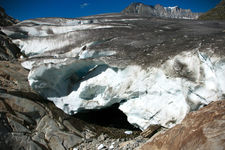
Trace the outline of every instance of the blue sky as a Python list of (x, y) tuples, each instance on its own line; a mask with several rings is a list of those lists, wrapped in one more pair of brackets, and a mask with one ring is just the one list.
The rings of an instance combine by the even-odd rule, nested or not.
[(119, 12), (129, 5), (130, 3), (135, 2), (141, 2), (145, 4), (151, 5), (160, 4), (164, 6), (178, 6), (185, 9), (189, 8), (195, 12), (205, 12), (214, 7), (221, 1), (219, 0), (138, 0), (140, 1), (132, 0), (0, 0), (0, 5), (5, 9), (7, 14), (17, 19), (22, 20), (40, 17), (61, 17), (72, 18), (91, 15), (104, 13)]

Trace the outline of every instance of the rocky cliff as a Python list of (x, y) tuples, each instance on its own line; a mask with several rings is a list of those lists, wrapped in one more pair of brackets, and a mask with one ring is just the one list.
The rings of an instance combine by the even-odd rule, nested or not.
[(159, 134), (156, 136), (146, 144), (139, 149), (141, 150), (147, 150), (151, 149), (158, 150), (178, 150), (182, 149), (187, 150), (193, 149), (204, 150), (224, 150), (225, 144), (224, 140), (225, 138), (225, 100), (222, 101), (214, 102), (196, 112), (192, 112), (186, 116), (182, 123), (169, 130), (162, 134)]
[(179, 6), (169, 7), (163, 7), (163, 6), (158, 4), (154, 6), (148, 5), (146, 5), (142, 3), (133, 3), (131, 4), (120, 13), (122, 13), (128, 15), (138, 15), (152, 17), (156, 17), (171, 18), (188, 19), (197, 19), (201, 13), (194, 13), (189, 9), (184, 9), (177, 7)]
[(7, 26), (12, 25), (18, 22), (19, 21), (11, 17), (6, 14), (4, 9), (0, 6), (0, 26)]
[[(1, 31), (0, 32), (0, 60), (14, 60), (23, 54), (20, 53), (20, 49), (13, 43), (12, 42), (10, 38), (5, 34)], [(12, 25), (16, 23), (17, 21), (6, 14), (3, 8), (1, 6), (0, 8), (0, 28), (2, 28), (4, 26)]]

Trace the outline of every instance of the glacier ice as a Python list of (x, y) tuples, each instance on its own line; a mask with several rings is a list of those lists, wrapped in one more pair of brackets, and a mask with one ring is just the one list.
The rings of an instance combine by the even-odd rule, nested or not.
[(57, 107), (61, 108), (67, 113), (72, 114), (85, 109), (98, 109), (110, 106), (116, 103), (120, 103), (119, 109), (123, 111), (128, 116), (128, 121), (143, 130), (152, 124), (160, 124), (165, 127), (171, 127), (182, 121), (186, 114), (191, 111), (196, 110), (212, 101), (221, 99), (224, 95), (225, 91), (224, 81), (225, 75), (225, 61), (218, 58), (211, 58), (205, 54), (197, 51), (184, 52), (168, 60), (158, 68), (154, 67), (149, 67), (143, 70), (140, 66), (134, 65), (128, 66), (124, 68), (113, 68), (101, 61), (89, 60), (84, 59), (76, 60), (65, 60), (59, 63), (57, 61), (45, 64), (40, 64), (31, 69), (28, 79), (31, 87), (55, 103)]
[[(165, 55), (167, 58), (155, 66), (151, 64), (159, 60), (157, 56), (165, 56), (157, 54), (164, 53), (164, 48), (160, 51), (152, 48), (148, 43), (149, 37), (154, 36), (155, 33), (146, 33), (149, 29), (139, 30), (139, 25), (131, 24), (134, 22), (142, 24), (145, 19), (133, 17), (124, 18), (119, 16), (111, 15), (107, 15), (107, 18), (99, 16), (91, 17), (86, 17), (82, 19), (48, 18), (42, 18), (22, 21), (13, 27), (5, 27), (1, 30), (13, 38), (13, 40), (29, 58), (21, 58), (23, 67), (30, 70), (28, 77), (29, 83), (34, 90), (53, 102), (66, 113), (71, 114), (84, 110), (105, 108), (119, 102), (119, 109), (123, 111), (127, 116), (129, 122), (143, 130), (152, 124), (158, 124), (169, 128), (182, 121), (182, 120), (188, 112), (196, 110), (212, 101), (224, 98), (225, 94), (225, 59), (221, 56), (211, 53), (207, 50), (199, 49), (187, 49), (176, 51), (172, 54)], [(170, 34), (173, 28), (172, 26), (166, 25), (162, 22), (159, 34), (164, 33)], [(152, 37), (154, 47), (161, 43), (162, 46), (166, 42), (159, 38), (157, 40)], [(189, 30), (185, 32), (185, 38), (192, 36)], [(133, 34), (138, 34), (138, 37), (133, 38)], [(140, 56), (144, 57), (145, 61), (140, 60)], [(157, 59), (152, 61), (146, 61), (146, 59)], [(154, 24), (150, 24), (154, 26), (150, 29), (155, 29)], [(180, 36), (174, 36), (175, 40)], [(165, 52), (174, 51), (172, 49)], [(191, 45), (194, 40), (188, 45)]]

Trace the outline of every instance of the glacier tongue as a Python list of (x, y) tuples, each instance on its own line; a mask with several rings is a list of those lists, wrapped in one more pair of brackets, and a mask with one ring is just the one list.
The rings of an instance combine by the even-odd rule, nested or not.
[(121, 103), (119, 108), (127, 115), (128, 121), (143, 130), (152, 124), (160, 124), (165, 127), (171, 127), (180, 122), (189, 111), (196, 110), (200, 107), (212, 102), (210, 101), (221, 99), (225, 91), (224, 85), (225, 67), (225, 62), (216, 58), (210, 59), (206, 54), (194, 51), (190, 52), (184, 52), (167, 61), (158, 68), (154, 67), (143, 69), (139, 66), (135, 65), (128, 66), (124, 68), (113, 68), (103, 62), (91, 60), (81, 60), (65, 59), (65, 62), (44, 64), (36, 66), (31, 70), (28, 78), (31, 87), (54, 102), (58, 107), (62, 109), (67, 113), (72, 114), (85, 109), (98, 109), (110, 106), (116, 103)]
[(121, 14), (102, 15), (92, 16), (76, 19), (54, 18), (42, 18), (27, 20), (12, 26), (2, 28), (2, 31), (9, 35), (12, 39), (29, 58), (21, 58), (23, 67), (30, 70), (28, 78), (30, 84), (32, 88), (43, 96), (52, 101), (60, 108), (69, 114), (76, 113), (83, 110), (92, 109), (99, 109), (119, 103), (119, 109), (123, 111), (128, 117), (128, 121), (143, 130), (152, 124), (159, 124), (165, 127), (171, 127), (180, 122), (188, 112), (196, 110), (212, 101), (224, 98), (225, 92), (225, 70), (224, 47), (224, 22), (210, 22), (179, 20), (172, 20), (156, 18), (149, 18), (134, 16), (125, 16)]

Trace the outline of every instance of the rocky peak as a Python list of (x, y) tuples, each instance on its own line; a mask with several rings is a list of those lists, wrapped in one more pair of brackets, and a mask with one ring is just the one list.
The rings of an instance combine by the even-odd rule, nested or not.
[(11, 17), (6, 14), (4, 8), (3, 9), (0, 5), (0, 26), (7, 26), (12, 25), (18, 22), (18, 21)]
[(163, 7), (162, 5), (158, 4), (154, 6), (148, 5), (146, 5), (142, 3), (133, 3), (130, 5), (121, 12), (122, 13), (128, 15), (132, 14), (144, 16), (148, 16), (152, 17), (153, 16), (157, 17), (170, 18), (188, 19), (196, 19), (199, 17), (200, 13), (194, 13), (189, 9), (184, 9), (177, 7), (179, 6), (169, 7)]
[(11, 39), (5, 34), (1, 31), (1, 26), (9, 26), (15, 24), (17, 21), (13, 18), (9, 16), (6, 14), (4, 9), (0, 6), (0, 61), (5, 60), (12, 60), (17, 58), (21, 55), (20, 50), (14, 43), (12, 43)]

